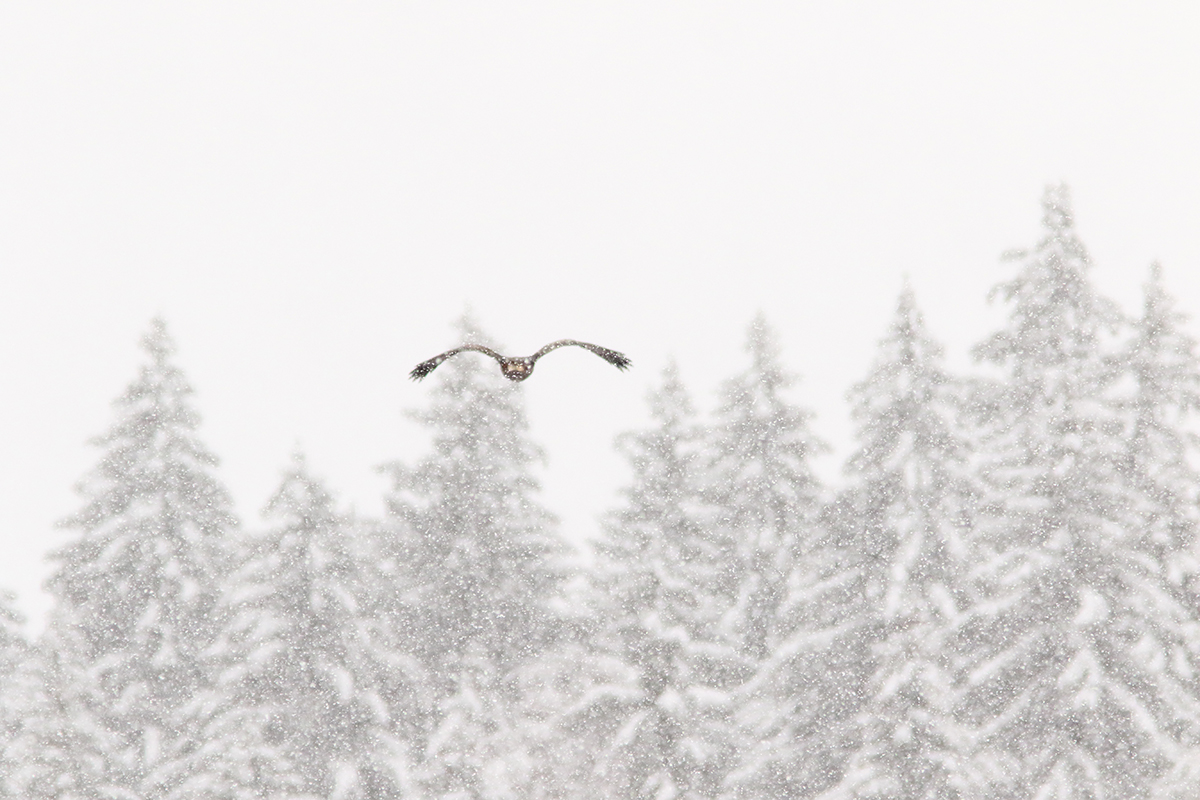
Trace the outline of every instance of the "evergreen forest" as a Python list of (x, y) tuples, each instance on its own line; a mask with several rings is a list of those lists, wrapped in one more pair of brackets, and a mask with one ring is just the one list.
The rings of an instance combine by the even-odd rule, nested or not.
[[(240, 520), (199, 429), (200, 417), (165, 323), (155, 319), (142, 341), (142, 367), (120, 398), (51, 560), (53, 606), (43, 633), (30, 637), (11, 593), (0, 592), (0, 797), (30, 800), (852, 800), (1100, 800), (1200, 798), (1200, 474), (1193, 412), (1200, 406), (1200, 360), (1157, 264), (1148, 268), (1140, 314), (1130, 316), (1096, 290), (1065, 186), (1044, 192), (1040, 239), (1012, 254), (992, 297), (1004, 324), (973, 346), (971, 374), (952, 374), (909, 289), (881, 325), (875, 363), (847, 395), (856, 435), (838, 485), (824, 485), (811, 464), (828, 447), (816, 437), (768, 319), (748, 325), (744, 363), (732, 365), (713, 413), (700, 417), (679, 370), (667, 364), (648, 398), (644, 426), (615, 440), (628, 465), (624, 485), (584, 559), (538, 497), (539, 445), (530, 438), (520, 389), (482, 359), (453, 358), (426, 381), (430, 404), (416, 416), (433, 438), (428, 455), (387, 465), (386, 512), (374, 519), (345, 513), (300, 453), (285, 468), (261, 520)], [(487, 336), (464, 318), (462, 336), (486, 344)]]

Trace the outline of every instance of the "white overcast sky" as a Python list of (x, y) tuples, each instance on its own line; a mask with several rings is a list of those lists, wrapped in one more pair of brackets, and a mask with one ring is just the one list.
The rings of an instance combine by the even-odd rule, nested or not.
[(645, 421), (644, 396), (673, 355), (702, 409), (711, 409), (717, 384), (743, 367), (743, 332), (758, 309), (780, 330), (786, 363), (802, 377), (794, 398), (817, 411), (816, 431), (840, 449), (821, 466), (834, 479), (850, 433), (843, 393), (866, 372), (906, 274), (954, 366), (999, 317), (985, 293), (1011, 272), (1000, 252), (1036, 241), (1043, 186), (1067, 181), (1100, 286), (1133, 312), (1150, 262), (1158, 258), (1183, 310), (1200, 316), (1200, 9), (1196, 3), (495, 2), (38, 2), (0, 2), (0, 587), (15, 589), (35, 622), (44, 609), (45, 552), (66, 540), (53, 523), (79, 506), (72, 487), (99, 456), (86, 442), (112, 421), (111, 405), (143, 360), (136, 343), (156, 313), (166, 317), (204, 420), (201, 432), (250, 526), (298, 442), (345, 506), (377, 514), (386, 484), (373, 468), (385, 460), (419, 458), (426, 440), (401, 411), (421, 406), (430, 387), (405, 379), (412, 365), (457, 342), (451, 323), (469, 306), (496, 339), (518, 355), (560, 336), (594, 341), (629, 353), (636, 369), (623, 375), (580, 350), (555, 353), (523, 387), (535, 436), (549, 453), (545, 498), (572, 537), (588, 536), (626, 475), (611, 438)]

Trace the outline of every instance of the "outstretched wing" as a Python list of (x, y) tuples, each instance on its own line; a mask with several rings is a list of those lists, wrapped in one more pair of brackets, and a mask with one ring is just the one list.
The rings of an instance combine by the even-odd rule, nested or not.
[(566, 346), (577, 346), (587, 349), (623, 371), (631, 365), (630, 359), (620, 352), (592, 344), (575, 340), (564, 339), (550, 343), (539, 350), (531, 357), (535, 361), (555, 349)]
[(447, 359), (463, 351), (475, 351), (483, 353), (502, 363), (503, 357), (492, 349), (481, 345), (466, 344), (445, 352), (419, 364), (410, 372), (410, 378), (414, 380), (421, 380)]

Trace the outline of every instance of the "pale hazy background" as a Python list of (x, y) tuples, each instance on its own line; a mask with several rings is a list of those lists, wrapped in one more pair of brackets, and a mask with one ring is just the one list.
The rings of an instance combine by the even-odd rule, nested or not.
[(38, 3), (0, 3), (0, 585), (17, 591), (36, 627), (45, 607), (43, 554), (66, 538), (53, 524), (78, 506), (72, 487), (99, 455), (85, 443), (113, 420), (110, 406), (143, 361), (136, 343), (156, 313), (166, 317), (204, 422), (199, 434), (223, 460), (219, 473), (251, 526), (298, 442), (346, 506), (375, 515), (386, 483), (373, 468), (386, 460), (419, 458), (427, 442), (401, 411), (421, 406), (430, 387), (405, 379), (412, 365), (458, 342), (451, 324), (469, 305), (489, 332), (516, 355), (563, 336), (593, 341), (629, 353), (636, 369), (623, 375), (583, 351), (557, 351), (523, 387), (535, 437), (549, 452), (544, 497), (572, 538), (587, 537), (627, 476), (612, 437), (645, 421), (644, 394), (674, 355), (702, 410), (710, 408), (719, 382), (742, 368), (744, 329), (760, 308), (781, 332), (786, 363), (803, 377), (794, 397), (817, 411), (816, 430), (838, 448), (820, 467), (834, 481), (850, 435), (843, 393), (865, 373), (906, 274), (955, 367), (968, 368), (966, 352), (998, 319), (986, 290), (1011, 273), (999, 253), (1036, 242), (1043, 185), (1067, 180), (1100, 286), (1134, 312), (1150, 261), (1159, 258), (1182, 309), (1200, 315), (1200, 7), (1194, 3), (805, 3), (215, 2)]

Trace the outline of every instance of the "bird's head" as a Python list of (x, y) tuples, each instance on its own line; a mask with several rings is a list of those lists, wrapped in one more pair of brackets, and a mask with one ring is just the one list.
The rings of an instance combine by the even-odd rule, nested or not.
[(528, 358), (512, 358), (504, 360), (501, 364), (502, 374), (511, 381), (521, 381), (529, 377), (533, 370), (533, 360)]

